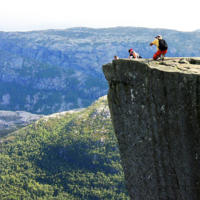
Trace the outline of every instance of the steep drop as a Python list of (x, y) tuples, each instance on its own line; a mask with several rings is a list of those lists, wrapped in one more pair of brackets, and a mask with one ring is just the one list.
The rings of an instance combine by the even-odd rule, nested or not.
[(153, 200), (157, 199), (170, 200), (189, 200), (195, 200), (200, 199), (200, 119), (200, 58), (167, 58), (164, 62), (148, 60), (135, 60), (125, 59), (115, 60), (111, 63), (103, 65), (103, 71), (108, 82), (109, 86), (108, 98), (111, 115), (116, 135), (118, 140), (122, 163), (125, 174), (126, 185), (130, 195), (131, 199), (138, 200), (144, 199)]

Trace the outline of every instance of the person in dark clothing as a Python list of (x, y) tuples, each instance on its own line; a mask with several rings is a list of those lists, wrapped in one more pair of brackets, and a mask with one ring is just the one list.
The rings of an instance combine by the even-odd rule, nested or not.
[(157, 60), (160, 56), (163, 61), (165, 56), (165, 55), (167, 52), (167, 48), (166, 50), (162, 50), (160, 49), (159, 40), (163, 40), (161, 35), (159, 35), (154, 38), (156, 38), (152, 43), (151, 41), (150, 46), (155, 45), (157, 46), (157, 52), (153, 55), (153, 59), (156, 60)]

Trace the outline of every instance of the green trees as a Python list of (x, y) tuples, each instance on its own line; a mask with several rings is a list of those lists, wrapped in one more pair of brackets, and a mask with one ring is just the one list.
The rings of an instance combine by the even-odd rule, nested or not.
[[(116, 139), (113, 130), (110, 118), (107, 115), (107, 101), (102, 98), (87, 109), (72, 114), (68, 113), (64, 116), (52, 118), (45, 118), (4, 138), (0, 146), (0, 193), (1, 199), (94, 199), (129, 199), (125, 186), (123, 173)], [(7, 142), (8, 137), (12, 138)]]

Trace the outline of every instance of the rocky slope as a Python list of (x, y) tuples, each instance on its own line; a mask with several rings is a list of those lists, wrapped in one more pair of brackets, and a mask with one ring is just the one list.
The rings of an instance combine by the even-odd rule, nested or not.
[(140, 53), (143, 58), (151, 58), (156, 48), (149, 46), (149, 43), (154, 39), (155, 35), (160, 34), (165, 38), (169, 46), (168, 56), (198, 56), (200, 52), (200, 32), (193, 32), (187, 33), (163, 29), (153, 29), (129, 27), (118, 27), (116, 28), (101, 29), (79, 28), (75, 28), (63, 30), (52, 30), (24, 32), (0, 32), (0, 109), (13, 111), (22, 110), (34, 113), (43, 114), (47, 114), (79, 108), (86, 107), (99, 97), (106, 94), (108, 87), (105, 79), (101, 71), (102, 64), (111, 62), (115, 54), (122, 58), (128, 57), (128, 49), (133, 48)]
[(200, 161), (199, 157), (200, 151), (200, 85), (200, 58), (166, 58), (164, 62), (149, 59), (145, 60), (132, 60), (126, 59), (115, 60), (111, 63), (103, 66), (103, 70), (106, 78), (109, 84), (108, 100), (116, 136), (118, 140), (121, 158), (125, 176), (127, 188), (132, 199), (136, 200), (145, 199), (152, 200), (157, 199), (170, 200), (168, 199), (185, 200), (193, 200), (200, 199), (200, 170), (199, 172)]
[(96, 99), (106, 93), (107, 89), (106, 83), (97, 78), (87, 75), (80, 71), (72, 69), (67, 70), (61, 67), (56, 66), (44, 63), (16, 54), (11, 54), (5, 51), (0, 51), (0, 109), (5, 110), (23, 110), (34, 113), (41, 114), (46, 114), (79, 108), (87, 107), (89, 105)]
[(24, 126), (26, 126), (31, 123), (43, 117), (44, 117), (44, 115), (40, 115), (32, 114), (28, 112), (22, 111), (5, 111), (1, 110), (0, 113), (0, 138), (15, 130)]

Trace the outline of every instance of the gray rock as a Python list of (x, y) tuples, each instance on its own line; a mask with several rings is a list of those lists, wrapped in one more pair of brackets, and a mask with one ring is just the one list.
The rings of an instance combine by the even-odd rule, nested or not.
[(179, 63), (184, 64), (189, 64), (189, 63), (186, 59), (182, 58), (183, 59), (180, 59)]
[(18, 111), (14, 112), (12, 111), (8, 111), (0, 110), (0, 130), (15, 128), (17, 128), (17, 125), (25, 126), (43, 117), (44, 117), (44, 115), (40, 115), (32, 114), (28, 112), (22, 111)]
[[(111, 63), (103, 65), (103, 71), (109, 84), (108, 101), (116, 136), (118, 140), (122, 164), (125, 174), (126, 185), (131, 198), (135, 200), (141, 200), (145, 199), (152, 200), (195, 200), (200, 199), (200, 114), (200, 58), (183, 58), (189, 62), (180, 63), (180, 58), (164, 58), (168, 65), (163, 64), (159, 61), (147, 60), (131, 60), (125, 59), (115, 60)], [(169, 62), (178, 64), (169, 66)]]

